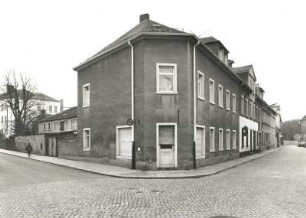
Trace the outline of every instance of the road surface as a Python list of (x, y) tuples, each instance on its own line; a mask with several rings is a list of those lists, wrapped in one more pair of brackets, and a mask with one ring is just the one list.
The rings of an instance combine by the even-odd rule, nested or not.
[(151, 179), (147, 180), (141, 179), (122, 179), (98, 175), (23, 158), (0, 154), (0, 217), (117, 217), (213, 217), (217, 216), (238, 217), (306, 217), (306, 149), (295, 146), (285, 146), (280, 150), (248, 163), (213, 176), (194, 179)]

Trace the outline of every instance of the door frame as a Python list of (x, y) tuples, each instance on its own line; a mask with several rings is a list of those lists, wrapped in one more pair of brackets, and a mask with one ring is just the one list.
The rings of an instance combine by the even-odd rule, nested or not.
[[(132, 126), (124, 125), (120, 126), (116, 126), (116, 158), (119, 159), (132, 159), (132, 145), (131, 148), (131, 155), (130, 157), (126, 156), (120, 156), (119, 153), (119, 132), (121, 129), (130, 128), (131, 130), (131, 134), (133, 134), (132, 128), (133, 128)], [(133, 139), (133, 136), (131, 136), (131, 139)]]
[(160, 154), (159, 137), (159, 127), (162, 126), (174, 126), (174, 168), (177, 168), (177, 123), (156, 123), (156, 162), (157, 168), (160, 168)]

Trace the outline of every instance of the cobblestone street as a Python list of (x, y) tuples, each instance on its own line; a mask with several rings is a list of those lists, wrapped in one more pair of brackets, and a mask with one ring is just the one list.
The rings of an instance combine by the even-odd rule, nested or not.
[(306, 149), (295, 146), (285, 146), (280, 150), (248, 163), (212, 176), (195, 179), (166, 179), (162, 180), (154, 179), (121, 179), (92, 174), (26, 159), (2, 154), (0, 156), (0, 217), (118, 217), (205, 217), (222, 216), (245, 217), (306, 217)]

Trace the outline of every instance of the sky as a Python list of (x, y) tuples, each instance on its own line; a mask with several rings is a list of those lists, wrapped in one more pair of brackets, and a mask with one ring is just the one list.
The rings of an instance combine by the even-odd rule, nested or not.
[(37, 90), (57, 99), (64, 99), (65, 107), (77, 106), (77, 73), (72, 69), (139, 23), (139, 14), (150, 13), (150, 19), (170, 27), (178, 28), (201, 37), (213, 36), (221, 41), (230, 52), (229, 58), (235, 61), (234, 67), (252, 64), (259, 84), (265, 91), (264, 99), (270, 104), (279, 103), (283, 121), (302, 118), (306, 113), (306, 82), (305, 69), (304, 65), (306, 56), (306, 2), (302, 0), (256, 0), (209, 0), (169, 1), (163, 0), (111, 0), (107, 1), (81, 0), (0, 0), (0, 84), (3, 83), (3, 76), (8, 72), (13, 71), (30, 76), (36, 85)]

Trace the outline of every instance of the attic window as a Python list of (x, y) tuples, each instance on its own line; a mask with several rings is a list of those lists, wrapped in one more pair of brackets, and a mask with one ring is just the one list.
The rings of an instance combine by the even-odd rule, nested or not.
[(159, 24), (153, 24), (153, 27), (161, 27), (161, 25)]

